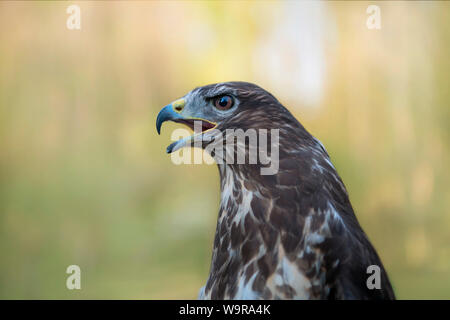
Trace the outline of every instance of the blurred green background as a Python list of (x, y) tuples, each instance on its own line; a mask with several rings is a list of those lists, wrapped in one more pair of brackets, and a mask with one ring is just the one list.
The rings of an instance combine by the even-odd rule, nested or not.
[[(398, 298), (427, 298), (450, 299), (450, 190), (449, 186), (450, 118), (449, 62), (450, 52), (450, 2), (270, 2), (242, 1), (220, 2), (185, 1), (87, 2), (1, 2), (0, 12), (0, 298), (69, 299), (90, 298), (195, 298), (207, 278), (219, 201), (219, 177), (215, 165), (174, 165), (165, 151), (175, 124), (165, 124), (161, 137), (156, 134), (155, 119), (160, 108), (199, 85), (232, 80), (253, 81), (273, 93), (325, 145), (347, 187), (358, 218), (377, 249), (389, 273)], [(81, 290), (66, 290), (66, 267), (73, 264), (81, 266)], [(370, 30), (366, 26), (368, 4), (378, 4), (381, 10), (381, 30)], [(68, 30), (66, 8), (74, 3), (81, 7), (81, 30)]]

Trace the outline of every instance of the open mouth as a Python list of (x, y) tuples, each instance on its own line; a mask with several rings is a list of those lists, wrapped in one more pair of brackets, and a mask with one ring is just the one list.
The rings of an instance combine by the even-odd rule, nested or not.
[(187, 125), (190, 129), (194, 131), (194, 133), (201, 133), (207, 131), (216, 127), (217, 126), (216, 124), (203, 119), (174, 119), (173, 121), (177, 123), (181, 123)]
[(177, 123), (181, 123), (187, 126), (194, 131), (194, 134), (183, 138), (173, 143), (167, 148), (167, 152), (171, 153), (185, 146), (192, 146), (192, 141), (196, 147), (195, 142), (203, 141), (205, 133), (217, 127), (217, 123), (212, 122), (201, 118), (191, 117), (186, 117), (180, 114), (181, 111), (184, 105), (184, 100), (180, 98), (180, 101), (176, 101), (164, 107), (158, 114), (156, 121), (156, 128), (159, 135), (160, 133), (161, 125), (167, 121), (172, 121)]
[(183, 138), (173, 143), (167, 147), (167, 153), (171, 153), (185, 146), (187, 146), (197, 139), (202, 140), (203, 137), (197, 138), (206, 132), (215, 128), (218, 125), (203, 119), (172, 119), (172, 121), (177, 123), (181, 123), (187, 126), (194, 131), (193, 135)]

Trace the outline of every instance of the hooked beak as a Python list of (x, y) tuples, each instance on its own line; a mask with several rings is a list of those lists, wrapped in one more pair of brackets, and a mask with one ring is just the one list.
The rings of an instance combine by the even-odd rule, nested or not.
[(171, 121), (184, 124), (194, 130), (194, 134), (188, 137), (179, 140), (169, 145), (167, 149), (167, 153), (171, 153), (185, 146), (189, 146), (191, 141), (192, 141), (200, 135), (205, 132), (216, 127), (217, 124), (205, 119), (183, 115), (182, 112), (185, 106), (185, 100), (182, 98), (164, 107), (159, 113), (157, 117), (156, 124), (156, 128), (159, 135), (163, 123), (167, 121)]
[(159, 113), (157, 117), (156, 124), (156, 126), (158, 134), (160, 134), (161, 127), (164, 122), (169, 121), (173, 121), (179, 119), (183, 119), (183, 118), (179, 113), (175, 111), (174, 107), (174, 103), (173, 103), (164, 107)]

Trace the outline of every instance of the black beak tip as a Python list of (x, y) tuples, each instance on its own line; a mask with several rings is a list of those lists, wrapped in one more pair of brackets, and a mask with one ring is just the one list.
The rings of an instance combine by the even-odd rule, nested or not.
[(168, 154), (172, 153), (173, 150), (176, 143), (173, 143), (171, 144), (167, 147), (166, 152)]
[(162, 124), (164, 121), (160, 115), (158, 115), (156, 122), (156, 127), (158, 135), (160, 135), (161, 128)]
[(160, 133), (162, 124), (167, 121), (170, 120), (172, 120), (174, 117), (175, 116), (173, 111), (171, 105), (169, 105), (165, 107), (158, 113), (156, 121), (156, 128), (159, 135)]

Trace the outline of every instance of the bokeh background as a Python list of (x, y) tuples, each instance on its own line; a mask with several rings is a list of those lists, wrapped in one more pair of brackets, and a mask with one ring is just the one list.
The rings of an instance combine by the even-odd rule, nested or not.
[[(450, 2), (297, 2), (215, 1), (34, 2), (0, 1), (0, 298), (69, 299), (128, 298), (195, 298), (207, 277), (219, 202), (219, 179), (216, 165), (174, 165), (165, 151), (175, 124), (165, 124), (161, 137), (156, 134), (155, 119), (160, 108), (197, 86), (231, 80), (253, 81), (273, 93), (327, 148), (348, 189), (358, 217), (383, 260), (399, 299), (450, 299), (450, 190), (449, 186), (450, 118), (449, 62), (450, 52)], [(66, 290), (66, 267), (73, 264), (81, 266), (81, 290)], [(68, 30), (66, 8), (73, 3), (81, 7), (81, 30)], [(373, 3), (381, 8), (381, 30), (368, 30), (366, 8)]]

